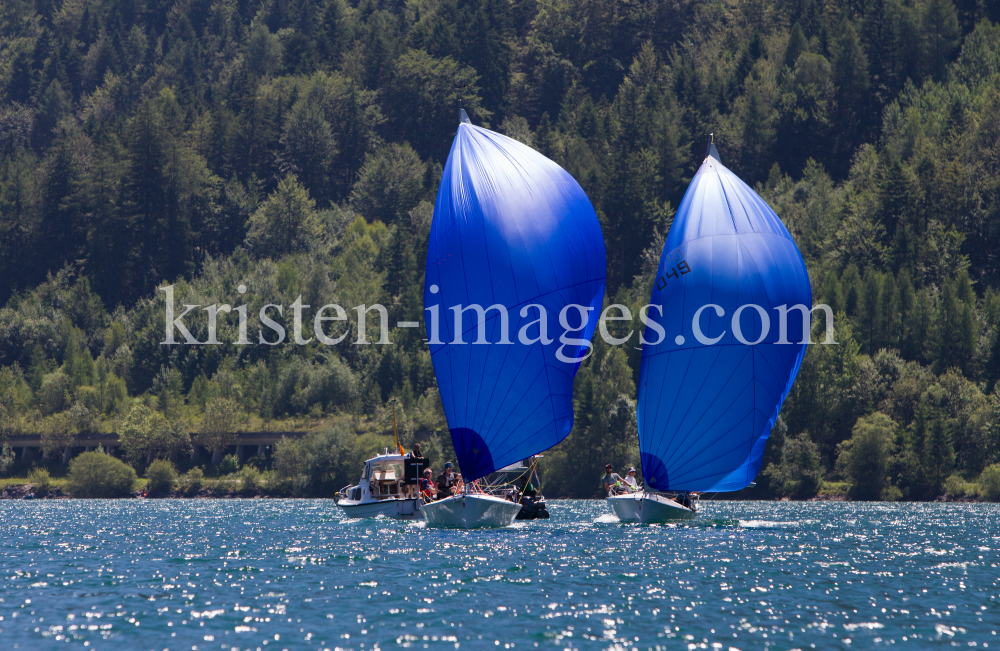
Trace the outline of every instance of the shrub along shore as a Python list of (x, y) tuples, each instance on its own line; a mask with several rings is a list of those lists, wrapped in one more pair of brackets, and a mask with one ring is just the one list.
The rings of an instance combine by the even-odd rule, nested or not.
[[(393, 437), (370, 431), (359, 433), (347, 421), (334, 423), (295, 439), (282, 438), (269, 456), (254, 456), (241, 463), (235, 454), (224, 455), (218, 463), (197, 464), (198, 458), (182, 458), (179, 464), (165, 459), (156, 459), (146, 465), (144, 459), (123, 460), (101, 450), (86, 452), (72, 459), (66, 468), (54, 459), (49, 465), (36, 465), (25, 477), (0, 480), (0, 499), (23, 499), (29, 495), (36, 499), (81, 498), (283, 498), (294, 497), (333, 498), (341, 488), (357, 482), (364, 460), (384, 450), (394, 448)], [(802, 458), (785, 459), (766, 468), (755, 487), (733, 493), (705, 494), (704, 499), (747, 499), (896, 501), (904, 498), (884, 470), (891, 460), (879, 459), (862, 429), (840, 453), (840, 481), (822, 478), (807, 467), (792, 476), (781, 476), (793, 462), (802, 464)], [(942, 491), (919, 501), (1000, 501), (1000, 464), (993, 464), (971, 481), (953, 473), (941, 481)], [(435, 433), (421, 439), (422, 449), (436, 471), (455, 457), (449, 438)], [(543, 490), (549, 498), (580, 497), (560, 490), (560, 481), (548, 481), (557, 469), (544, 457), (540, 463)], [(787, 482), (785, 491), (772, 490), (776, 479)], [(598, 497), (598, 475), (594, 475), (595, 490), (584, 497)]]

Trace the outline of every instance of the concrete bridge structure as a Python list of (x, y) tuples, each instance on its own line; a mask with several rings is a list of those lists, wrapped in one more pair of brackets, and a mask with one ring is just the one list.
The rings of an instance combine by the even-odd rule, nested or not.
[[(233, 434), (236, 444), (228, 447), (227, 454), (235, 448), (235, 453), (242, 463), (248, 456), (267, 456), (273, 448), (282, 438), (295, 439), (305, 436), (307, 431), (287, 431), (285, 432), (244, 432)], [(65, 447), (62, 456), (62, 463), (66, 465), (75, 454), (100, 448), (109, 454), (116, 455), (121, 445), (117, 432), (103, 434), (84, 434), (76, 436), (71, 445)], [(17, 462), (30, 463), (41, 458), (42, 441), (40, 435), (32, 434), (11, 434), (5, 442), (15, 451)], [(193, 457), (197, 458), (203, 454), (211, 455), (211, 451), (194, 442), (198, 435), (192, 432)]]

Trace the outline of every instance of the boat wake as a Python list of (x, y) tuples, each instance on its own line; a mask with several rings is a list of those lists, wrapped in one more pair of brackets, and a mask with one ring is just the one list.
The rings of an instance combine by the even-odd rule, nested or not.
[(760, 520), (739, 520), (739, 526), (743, 528), (782, 528), (794, 526), (799, 523), (793, 522), (774, 521)]
[(620, 522), (619, 518), (613, 514), (606, 514), (597, 518), (594, 522), (596, 524), (614, 524)]

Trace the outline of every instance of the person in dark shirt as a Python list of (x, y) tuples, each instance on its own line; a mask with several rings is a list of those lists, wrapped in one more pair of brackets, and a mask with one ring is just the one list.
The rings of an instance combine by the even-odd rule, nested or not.
[(526, 478), (522, 480), (523, 482), (521, 493), (523, 497), (527, 497), (533, 499), (537, 496), (537, 492), (532, 483)]
[(410, 454), (411, 458), (415, 458), (420, 459), (424, 458), (421, 452), (420, 445), (419, 443), (415, 443), (412, 450)]
[(613, 467), (610, 463), (605, 466), (606, 476), (602, 479), (602, 483), (607, 495), (615, 495), (619, 493), (621, 489), (622, 479), (618, 474), (613, 472)]
[(438, 499), (458, 494), (462, 483), (460, 476), (453, 472), (453, 465), (450, 462), (446, 463), (444, 472), (437, 477)]

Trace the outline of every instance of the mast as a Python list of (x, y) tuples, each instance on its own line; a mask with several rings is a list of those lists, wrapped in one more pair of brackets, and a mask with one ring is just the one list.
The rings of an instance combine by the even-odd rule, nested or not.
[(396, 447), (398, 451), (401, 456), (405, 456), (405, 452), (399, 442), (397, 427), (396, 422), (395, 412), (396, 398), (391, 399), (393, 419), (394, 438)]
[(707, 157), (711, 156), (721, 163), (721, 159), (716, 148), (714, 144), (714, 133), (710, 133), (710, 142), (707, 149), (706, 156)]

